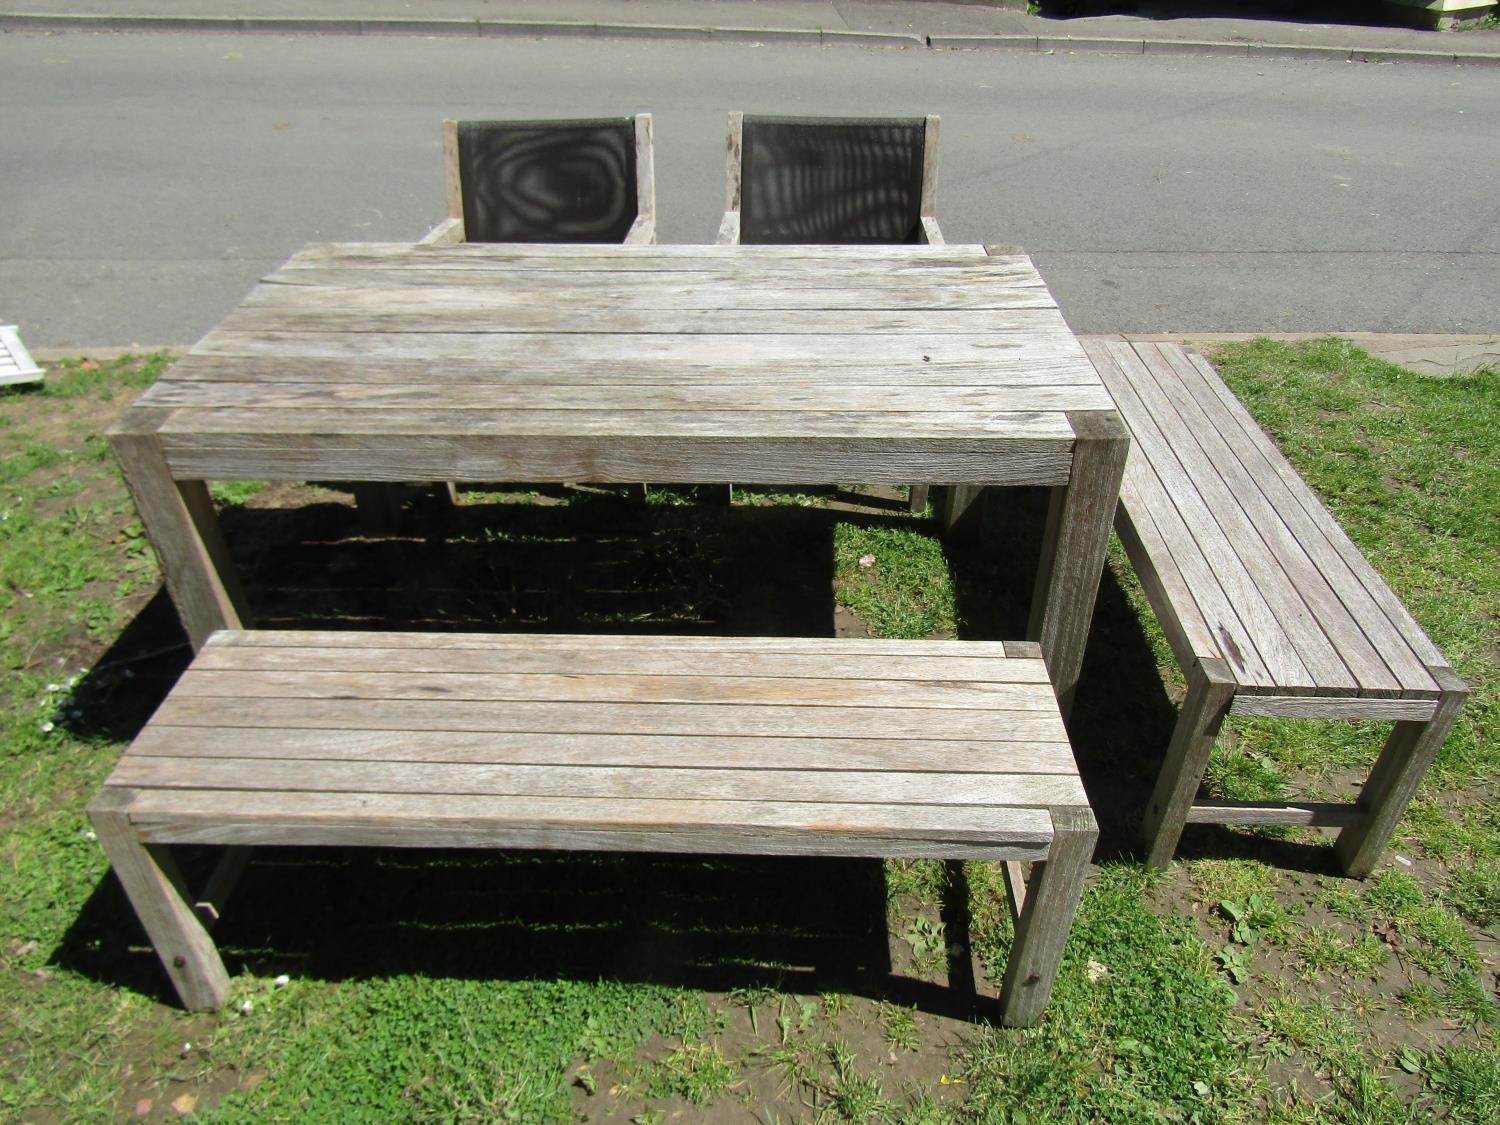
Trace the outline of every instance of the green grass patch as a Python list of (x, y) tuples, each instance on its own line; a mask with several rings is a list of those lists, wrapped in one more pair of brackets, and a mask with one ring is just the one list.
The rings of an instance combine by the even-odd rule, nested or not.
[(858, 614), (875, 636), (910, 639), (953, 634), (956, 628), (953, 589), (941, 541), (920, 530), (839, 523), (834, 531), (835, 593), (838, 603)]

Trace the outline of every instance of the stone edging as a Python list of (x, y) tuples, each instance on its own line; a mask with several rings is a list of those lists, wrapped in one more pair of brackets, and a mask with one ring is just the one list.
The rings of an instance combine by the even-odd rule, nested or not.
[(679, 41), (913, 47), (954, 50), (995, 49), (1053, 53), (1092, 51), (1137, 54), (1296, 58), (1356, 62), (1413, 62), (1452, 65), (1500, 65), (1500, 54), (1246, 42), (1039, 36), (952, 36), (805, 28), (747, 28), (674, 25), (470, 19), (161, 16), (141, 15), (0, 13), (0, 31), (185, 32), (441, 36), (494, 38), (559, 36), (606, 39), (650, 39)]

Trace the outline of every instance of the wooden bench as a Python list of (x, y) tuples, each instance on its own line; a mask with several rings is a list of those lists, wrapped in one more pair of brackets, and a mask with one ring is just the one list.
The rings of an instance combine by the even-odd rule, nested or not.
[[(1468, 690), (1400, 601), (1205, 359), (1177, 345), (1084, 340), (1133, 438), (1115, 526), (1187, 680), (1187, 695), (1144, 821), (1149, 863), (1162, 866), (1171, 860), (1185, 822), (1339, 826), (1336, 852), (1347, 873), (1361, 877), (1369, 873), (1449, 730)], [(1394, 720), (1394, 728), (1355, 803), (1259, 804), (1195, 799), (1220, 725), (1227, 714), (1306, 718)]]
[[(702, 853), (964, 858), (1006, 860), (1018, 932), (1000, 992), (1003, 1020), (1014, 1026), (1036, 1022), (1050, 990), (1097, 834), (1039, 649), (1031, 643), (892, 642), (871, 640), (224, 631), (213, 634), (88, 808), (101, 841), (185, 1006), (211, 1010), (224, 1002), (228, 977), (207, 929), (249, 845), (563, 848)], [(226, 845), (230, 850), (207, 895), (192, 896), (167, 848), (174, 844)], [(1029, 887), (1019, 879), (1022, 860), (1034, 863)]]

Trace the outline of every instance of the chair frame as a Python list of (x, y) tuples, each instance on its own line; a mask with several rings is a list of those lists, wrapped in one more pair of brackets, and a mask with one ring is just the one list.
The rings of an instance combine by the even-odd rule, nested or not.
[[(653, 121), (650, 113), (635, 114), (637, 216), (624, 240), (624, 244), (654, 244), (656, 240), (656, 224)], [(443, 125), (443, 151), (448, 218), (436, 226), (420, 240), (420, 245), (457, 245), (465, 242), (462, 187), (458, 147), (458, 120), (444, 120)], [(565, 125), (570, 123), (569, 119), (559, 119), (556, 124)]]
[[(742, 200), (743, 112), (729, 112), (726, 163), (726, 203), (717, 238), (718, 245), (740, 245), (740, 216)], [(937, 115), (925, 115), (924, 122), (923, 168), (919, 213), (920, 228), (927, 245), (946, 245), (935, 215), (935, 202), (938, 174), (938, 151), (941, 121)], [(819, 118), (805, 118), (808, 124), (816, 124)]]

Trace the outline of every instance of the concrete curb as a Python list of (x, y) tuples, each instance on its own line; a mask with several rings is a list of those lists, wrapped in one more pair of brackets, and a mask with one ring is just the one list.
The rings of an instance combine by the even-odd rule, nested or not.
[(190, 16), (0, 13), (0, 31), (87, 32), (181, 32), (358, 35), (388, 34), (393, 35), (478, 37), (576, 37), (714, 41), (743, 43), (772, 42), (820, 45), (832, 44), (901, 47), (925, 47), (925, 38), (915, 34), (810, 28), (758, 28), (485, 19), (448, 19)]
[(1500, 66), (1500, 54), (1428, 51), (1402, 48), (1352, 48), (1317, 45), (1246, 42), (1083, 37), (1021, 36), (927, 36), (927, 46), (936, 49), (967, 50), (1015, 50), (1042, 53), (1108, 52), (1126, 54), (1191, 55), (1216, 55), (1247, 58), (1294, 58), (1354, 62), (1409, 62), (1467, 66)]
[(680, 25), (469, 19), (154, 16), (142, 15), (0, 13), (0, 32), (187, 32), (334, 35), (391, 35), (508, 38), (570, 37), (740, 43), (772, 43), (828, 46), (835, 45), (962, 50), (1007, 50), (1054, 54), (1086, 52), (1173, 55), (1214, 55), (1249, 58), (1294, 58), (1368, 63), (1405, 62), (1467, 66), (1500, 66), (1500, 54), (1249, 42), (1013, 35), (929, 35), (815, 28), (753, 28)]

